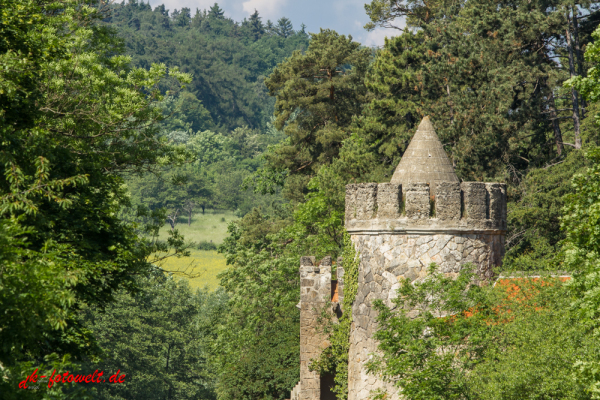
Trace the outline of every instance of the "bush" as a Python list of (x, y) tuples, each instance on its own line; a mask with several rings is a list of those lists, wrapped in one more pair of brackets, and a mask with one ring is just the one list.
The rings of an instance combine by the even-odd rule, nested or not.
[(197, 248), (199, 250), (207, 250), (205, 251), (212, 250), (217, 250), (217, 245), (211, 241), (211, 242), (204, 241), (200, 241), (199, 243), (198, 241)]

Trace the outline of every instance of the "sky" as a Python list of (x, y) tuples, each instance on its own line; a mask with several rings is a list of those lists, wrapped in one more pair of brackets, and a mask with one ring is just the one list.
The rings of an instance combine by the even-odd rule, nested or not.
[[(280, 17), (286, 17), (291, 20), (295, 30), (299, 30), (303, 22), (306, 26), (306, 31), (312, 33), (319, 32), (320, 27), (332, 29), (341, 34), (352, 35), (353, 39), (369, 47), (383, 45), (385, 36), (395, 35), (397, 30), (378, 28), (368, 33), (363, 27), (369, 20), (364, 9), (365, 0), (263, 0), (222, 0), (217, 2), (225, 12), (225, 16), (231, 18), (235, 21), (241, 21), (257, 10), (264, 23), (269, 19), (275, 23)], [(154, 7), (163, 3), (168, 10), (180, 9), (186, 7), (190, 8), (193, 16), (197, 7), (201, 10), (210, 8), (216, 0), (150, 0), (150, 4)]]

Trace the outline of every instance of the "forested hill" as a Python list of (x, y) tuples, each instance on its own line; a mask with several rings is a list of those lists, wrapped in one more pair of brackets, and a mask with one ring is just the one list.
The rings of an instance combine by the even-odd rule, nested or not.
[[(193, 74), (193, 80), (183, 98), (184, 115), (194, 132), (208, 129), (226, 132), (244, 125), (254, 128), (265, 126), (273, 111), (274, 99), (269, 96), (263, 81), (277, 64), (292, 54), (294, 50), (306, 50), (310, 36), (302, 29), (296, 32), (288, 18), (283, 17), (275, 23), (269, 21), (263, 22), (258, 12), (240, 23), (226, 17), (217, 3), (208, 10), (196, 10), (193, 15), (189, 8), (169, 10), (163, 5), (153, 8), (145, 3), (131, 0), (127, 3), (115, 4), (110, 15), (106, 20), (117, 29), (119, 36), (125, 40), (126, 53), (133, 57), (133, 65), (149, 69), (152, 63), (163, 63), (169, 67), (178, 66), (182, 71)], [(162, 90), (169, 90), (168, 83), (164, 83)]]

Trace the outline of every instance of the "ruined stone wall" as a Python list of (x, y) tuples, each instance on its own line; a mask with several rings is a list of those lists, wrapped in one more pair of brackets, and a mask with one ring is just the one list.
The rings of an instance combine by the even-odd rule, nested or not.
[(315, 263), (315, 257), (301, 257), (300, 268), (301, 290), (300, 313), (300, 381), (298, 396), (298, 400), (321, 400), (321, 379), (318, 373), (308, 370), (312, 359), (316, 359), (328, 344), (327, 339), (318, 333), (318, 319), (323, 308), (331, 305), (331, 272), (332, 264), (331, 257), (326, 257), (319, 263)]
[(357, 295), (353, 307), (353, 324), (350, 340), (349, 363), (349, 400), (361, 400), (370, 398), (377, 389), (387, 389), (390, 400), (399, 398), (391, 383), (385, 383), (377, 377), (367, 374), (365, 364), (377, 350), (377, 343), (372, 338), (377, 329), (376, 312), (373, 307), (373, 300), (381, 299), (390, 306), (399, 286), (398, 278), (407, 278), (413, 281), (426, 277), (428, 267), (433, 261), (439, 265), (441, 272), (448, 274), (457, 274), (464, 263), (471, 263), (475, 265), (480, 276), (487, 279), (493, 275), (493, 266), (500, 265), (504, 251), (504, 234), (506, 227), (506, 189), (504, 184), (472, 182), (468, 183), (444, 182), (436, 185), (436, 197), (430, 197), (429, 184), (413, 183), (404, 188), (399, 184), (362, 184), (348, 185), (346, 195), (346, 226), (360, 258)]

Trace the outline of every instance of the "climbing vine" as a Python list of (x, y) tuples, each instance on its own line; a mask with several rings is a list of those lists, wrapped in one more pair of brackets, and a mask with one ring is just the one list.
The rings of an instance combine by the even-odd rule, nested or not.
[(317, 371), (321, 374), (328, 373), (333, 373), (335, 377), (335, 386), (333, 390), (339, 400), (346, 400), (348, 396), (348, 358), (350, 343), (350, 331), (353, 320), (352, 311), (352, 306), (356, 298), (358, 287), (358, 276), (359, 258), (353, 244), (350, 239), (350, 235), (345, 231), (344, 238), (342, 256), (344, 272), (344, 283), (343, 290), (344, 294), (342, 305), (343, 314), (336, 322), (331, 318), (324, 319), (326, 322), (323, 328), (324, 333), (329, 335), (330, 346), (323, 350), (319, 358), (312, 361), (311, 369)]

